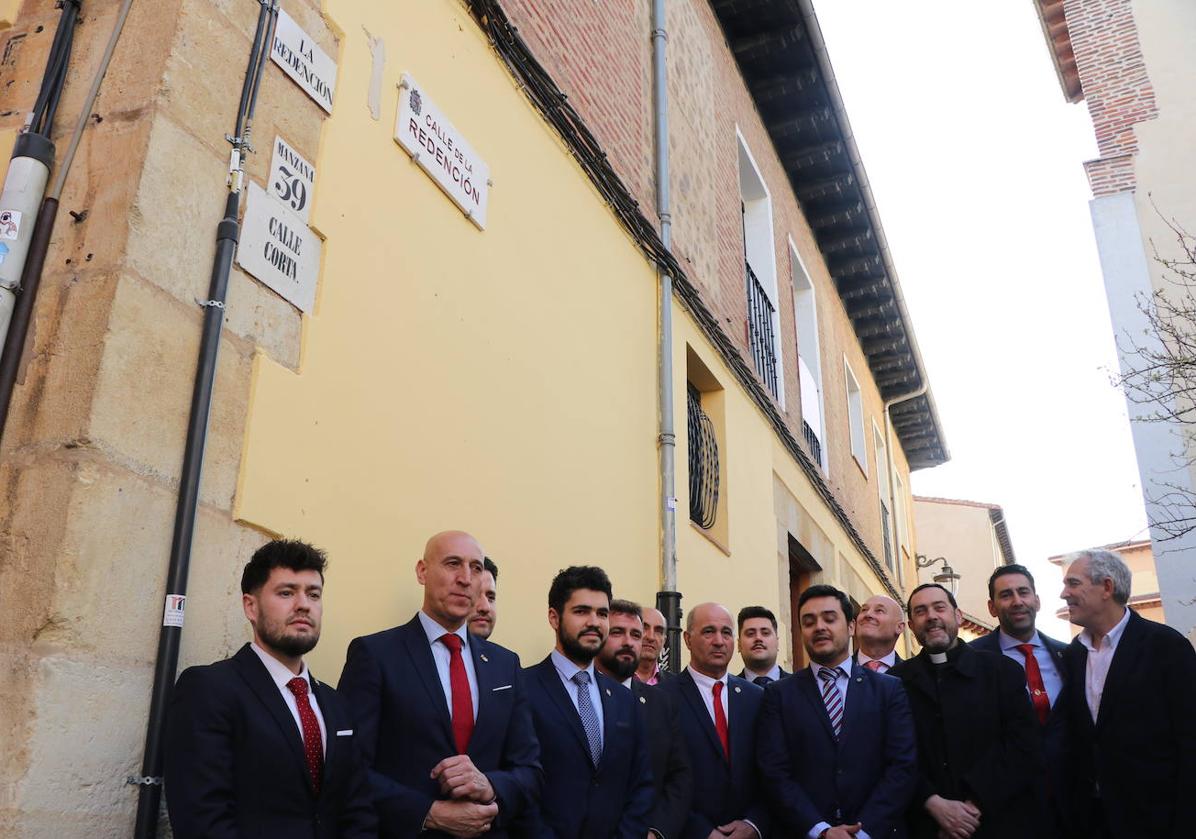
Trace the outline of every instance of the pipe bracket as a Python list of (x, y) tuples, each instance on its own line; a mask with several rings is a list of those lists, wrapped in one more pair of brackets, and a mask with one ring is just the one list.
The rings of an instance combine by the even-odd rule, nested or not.
[(675, 446), (676, 435), (672, 433), (662, 433), (658, 435), (658, 442), (663, 445)]
[(126, 785), (147, 786), (160, 786), (164, 783), (162, 777), (146, 776), (141, 776), (131, 775), (126, 778)]
[(214, 300), (208, 300), (204, 301), (197, 298), (194, 301), (201, 307), (212, 307), (222, 309), (226, 308), (224, 301)]

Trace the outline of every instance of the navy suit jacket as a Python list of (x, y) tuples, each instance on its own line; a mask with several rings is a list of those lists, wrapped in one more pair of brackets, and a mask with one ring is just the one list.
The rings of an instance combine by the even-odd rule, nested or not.
[[(367, 766), (382, 837), (410, 837), (418, 834), (434, 801), (446, 798), (429, 772), (443, 759), (457, 754), (449, 709), (428, 640), (417, 615), (407, 624), (351, 641), (338, 689), (354, 715), (358, 741)], [(540, 752), (533, 727), (518, 655), (471, 634), (469, 641), (479, 692), (478, 714), (467, 752), (476, 768), (487, 776), (496, 793), (499, 812), (489, 836), (505, 836), (508, 825), (536, 801), (541, 785)]]
[(180, 677), (174, 689), (168, 717), (165, 754), (165, 793), (174, 836), (182, 839), (238, 839), (245, 836), (302, 836), (320, 839), (361, 839), (378, 836), (363, 763), (355, 747), (354, 728), (344, 705), (330, 687), (312, 679), (312, 691), (324, 720), (326, 732), (325, 760), (319, 795), (314, 792), (300, 731), (277, 686), (255, 652), (246, 644), (231, 658), (211, 665), (188, 668)]
[(680, 711), (682, 730), (689, 749), (694, 776), (693, 805), (682, 834), (685, 839), (705, 839), (715, 827), (744, 818), (755, 824), (763, 836), (768, 836), (770, 820), (766, 803), (761, 792), (755, 752), (755, 727), (765, 690), (730, 674), (727, 681), (729, 715), (728, 723), (731, 758), (729, 764), (709, 712), (689, 671), (685, 670), (662, 686), (674, 696)]
[(580, 717), (550, 657), (524, 671), (537, 735), (541, 743), (545, 782), (538, 808), (514, 831), (516, 835), (545, 839), (643, 839), (647, 836), (654, 797), (647, 736), (633, 693), (605, 675), (595, 671), (603, 712), (603, 749), (598, 768), (594, 767)]
[(1089, 823), (1098, 786), (1106, 827), (1113, 836), (1191, 837), (1195, 817), (1192, 798), (1196, 788), (1196, 717), (1193, 713), (1193, 698), (1196, 694), (1196, 655), (1190, 642), (1173, 629), (1132, 612), (1111, 661), (1095, 724), (1086, 700), (1087, 649), (1075, 638), (1065, 654), (1068, 727), (1070, 736), (1068, 752), (1073, 836), (1086, 836), (1096, 832)]
[(819, 821), (834, 825), (860, 823), (871, 838), (905, 837), (905, 813), (915, 789), (917, 769), (913, 720), (905, 690), (898, 679), (873, 672), (856, 664), (851, 671), (840, 737), (836, 741), (820, 690), (809, 667), (785, 680), (766, 686), (757, 727), (756, 754), (765, 790), (771, 805), (775, 830), (786, 835), (805, 836)]

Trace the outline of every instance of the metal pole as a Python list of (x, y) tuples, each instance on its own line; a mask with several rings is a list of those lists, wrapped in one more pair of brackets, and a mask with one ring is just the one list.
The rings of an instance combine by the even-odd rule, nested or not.
[[(657, 604), (666, 621), (668, 654), (665, 668), (675, 673), (680, 669), (681, 596), (677, 589), (675, 464), (676, 438), (673, 417), (674, 392), (673, 388), (672, 277), (663, 267), (659, 272), (660, 280), (658, 372), (661, 541), (660, 552), (662, 590), (657, 594)], [(657, 209), (661, 224), (661, 238), (666, 251), (671, 249), (670, 177), (666, 48), (667, 41), (665, 0), (654, 0), (652, 28), (655, 117)]]

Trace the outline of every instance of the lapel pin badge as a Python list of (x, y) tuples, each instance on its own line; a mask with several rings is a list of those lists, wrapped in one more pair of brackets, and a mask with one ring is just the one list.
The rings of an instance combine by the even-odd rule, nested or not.
[(611, 693), (610, 689), (606, 689), (605, 692), (608, 697), (611, 696)]
[(486, 662), (488, 663), (488, 659), (486, 655), (481, 653), (480, 657), (481, 661)]
[(738, 693), (740, 693), (741, 692), (741, 688), (738, 686), (735, 687), (735, 692)]
[(646, 700), (645, 697), (641, 696), (640, 695), (639, 700), (641, 704), (646, 704)]

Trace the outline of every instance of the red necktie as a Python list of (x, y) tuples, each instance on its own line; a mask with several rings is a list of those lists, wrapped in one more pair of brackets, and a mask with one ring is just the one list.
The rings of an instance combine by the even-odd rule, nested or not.
[(875, 672), (879, 671), (884, 664), (884, 662), (877, 660), (871, 660), (866, 662), (864, 666), (868, 669)]
[(463, 640), (457, 634), (445, 634), (439, 639), (450, 651), (450, 681), (452, 700), (452, 726), (455, 743), (459, 754), (466, 754), (474, 727), (473, 705), (471, 692), (462, 654)]
[(287, 687), (294, 694), (302, 728), (305, 758), (315, 793), (319, 795), (324, 757), (319, 724), (308, 698), (309, 685), (306, 679), (297, 677), (287, 682)]
[(1045, 724), (1050, 712), (1050, 700), (1044, 685), (1040, 669), (1034, 653), (1032, 644), (1027, 643), (1017, 645), (1017, 649), (1022, 652), (1025, 657), (1025, 669), (1032, 702), (1041, 724)]
[(728, 724), (721, 697), (724, 686), (721, 681), (716, 681), (713, 686), (713, 706), (716, 731), (721, 742), (726, 758), (730, 762), (729, 733)]

